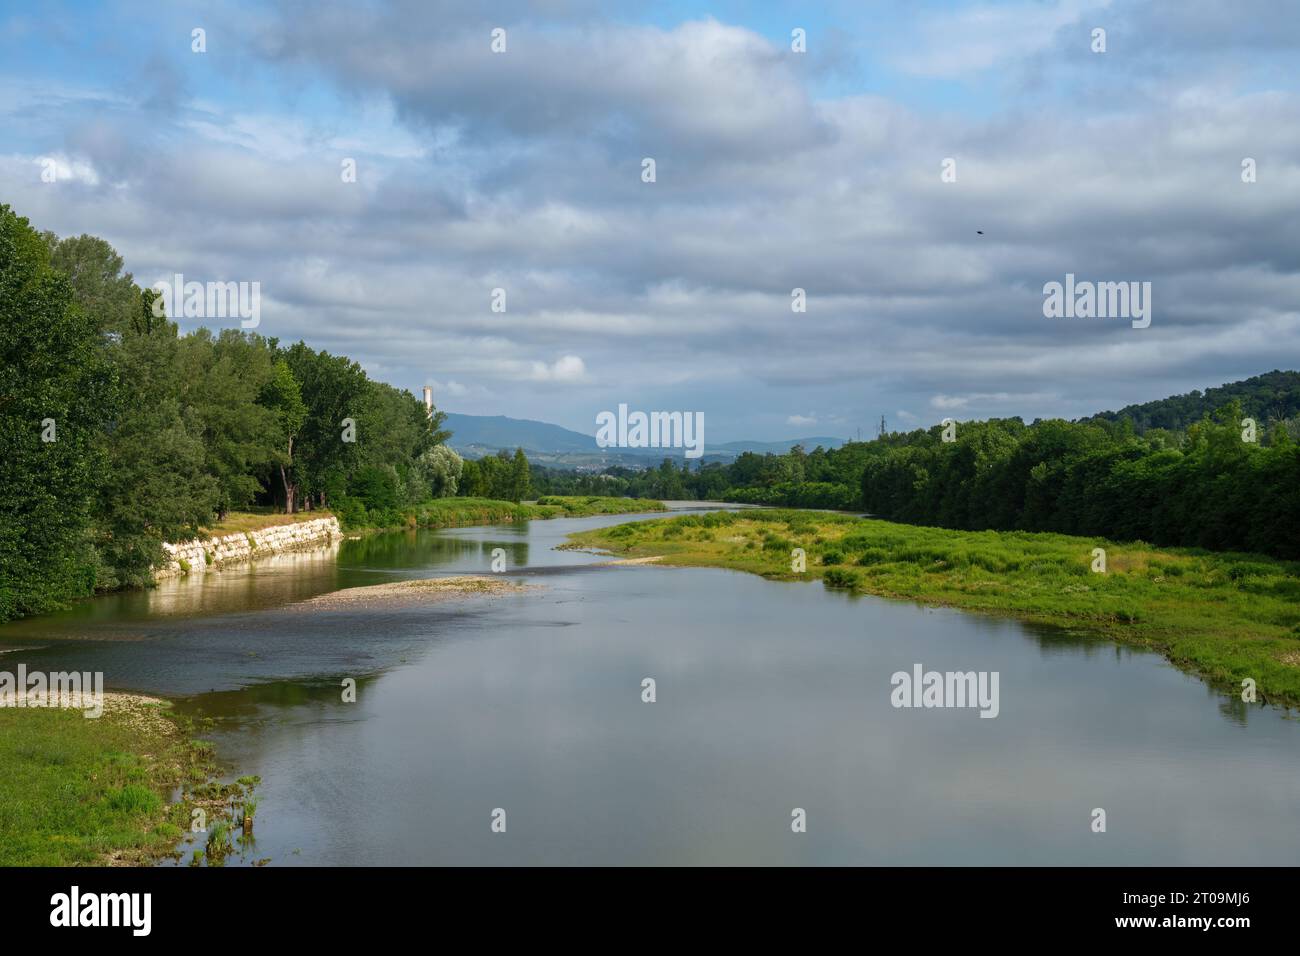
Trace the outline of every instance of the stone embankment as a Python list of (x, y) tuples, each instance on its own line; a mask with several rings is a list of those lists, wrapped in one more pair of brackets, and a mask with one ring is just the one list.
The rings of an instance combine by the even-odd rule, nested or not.
[(206, 539), (197, 539), (163, 546), (169, 557), (163, 567), (156, 569), (155, 576), (159, 580), (189, 573), (196, 573), (253, 560), (265, 556), (326, 546), (343, 537), (337, 517), (330, 517), (270, 527), (255, 531), (233, 533)]

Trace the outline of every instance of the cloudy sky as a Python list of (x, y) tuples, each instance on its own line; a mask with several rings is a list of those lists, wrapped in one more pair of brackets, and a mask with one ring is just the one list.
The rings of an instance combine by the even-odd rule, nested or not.
[[(1281, 0), (1018, 0), (1011, 2), (637, 3), (396, 1), (384, 3), (143, 3), (4, 5), (0, 14), (0, 198), (43, 229), (108, 238), (144, 286), (166, 277), (262, 283), (261, 333), (356, 357), (373, 376), (413, 390), (432, 383), (440, 408), (542, 419), (594, 434), (596, 412), (616, 407), (705, 412), (709, 441), (872, 434), (882, 414), (893, 428), (988, 416), (1073, 417), (1300, 364), (1300, 18)], [(1153, 323), (1043, 317), (1043, 285), (1069, 273), (1086, 280), (1152, 282)], [(791, 311), (793, 288), (806, 289), (807, 312)], [(491, 311), (494, 288), (506, 290), (506, 312)], [(643, 159), (655, 160), (655, 182), (643, 182)], [(491, 50), (496, 28), (505, 29), (505, 53)], [(193, 52), (195, 28), (205, 30), (206, 52)], [(1244, 159), (1254, 159), (1256, 182), (1243, 182)], [(791, 49), (794, 30), (804, 30), (806, 53)], [(1105, 53), (1093, 52), (1095, 28), (1105, 31)], [(344, 161), (356, 161), (356, 182), (344, 182)]]

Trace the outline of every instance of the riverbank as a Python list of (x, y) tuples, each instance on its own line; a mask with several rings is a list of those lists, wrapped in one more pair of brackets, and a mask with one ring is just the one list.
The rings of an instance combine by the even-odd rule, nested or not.
[(432, 529), (473, 526), (567, 517), (663, 512), (668, 510), (661, 500), (599, 496), (545, 496), (534, 502), (517, 503), (484, 498), (450, 498), (434, 499), (404, 512), (404, 525)]
[[(1151, 648), (1216, 684), (1241, 690), (1243, 680), (1252, 679), (1263, 700), (1300, 706), (1300, 564), (1247, 554), (1152, 548), (1144, 544), (1030, 532), (966, 532), (906, 525), (823, 512), (764, 510), (688, 516), (614, 526), (570, 535), (569, 547), (602, 550), (626, 557), (660, 556), (663, 564), (730, 568), (783, 580), (820, 580), (829, 588), (993, 613), (1099, 633), (1119, 642)], [(1094, 572), (1097, 548), (1105, 550), (1105, 573)], [(797, 571), (795, 548), (804, 550), (806, 567)]]
[[(171, 853), (190, 826), (192, 809), (203, 806), (210, 822), (217, 822), (229, 787), (208, 783), (216, 769), (211, 746), (194, 738), (194, 723), (172, 711), (169, 702), (139, 695), (106, 693), (101, 717), (87, 718), (79, 709), (0, 707), (0, 853), (0, 866), (144, 865)], [(168, 794), (182, 787), (182, 799), (168, 803)]]
[[(168, 561), (154, 571), (155, 581), (240, 564), (273, 555), (328, 546), (344, 536), (344, 525), (329, 511), (319, 511), (288, 515), (274, 513), (232, 512), (200, 538), (163, 546)], [(348, 534), (374, 533), (401, 527), (435, 529), (569, 517), (659, 512), (668, 510), (662, 502), (655, 500), (593, 496), (546, 496), (535, 502), (518, 503), (482, 498), (436, 498), (403, 511), (397, 524), (346, 524)]]
[(262, 557), (327, 546), (343, 537), (338, 519), (331, 515), (292, 521), (282, 520), (293, 516), (262, 516), (241, 514), (228, 516), (227, 523), (250, 524), (250, 519), (262, 518), (267, 522), (264, 526), (171, 544), (165, 542), (162, 547), (168, 556), (167, 563), (154, 571), (154, 580), (162, 580), (182, 574), (189, 574), (249, 562)]

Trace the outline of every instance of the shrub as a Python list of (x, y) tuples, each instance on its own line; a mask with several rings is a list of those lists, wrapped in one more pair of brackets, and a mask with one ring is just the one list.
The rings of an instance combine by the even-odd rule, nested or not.
[(764, 535), (763, 542), (763, 549), (769, 551), (788, 552), (793, 546), (791, 541), (778, 535), (769, 532)]
[(836, 567), (828, 570), (824, 573), (822, 579), (825, 586), (829, 588), (844, 589), (853, 589), (858, 585), (859, 579), (856, 573), (848, 570)]
[(344, 496), (333, 502), (333, 509), (344, 529), (349, 529), (367, 526), (369, 519), (366, 506), (358, 497)]
[(149, 813), (157, 810), (162, 804), (161, 798), (153, 791), (147, 787), (137, 784), (128, 784), (120, 789), (109, 794), (108, 803), (115, 810), (134, 815)]
[(1276, 565), (1271, 565), (1255, 562), (1236, 562), (1228, 565), (1227, 570), (1228, 577), (1234, 581), (1239, 581), (1249, 577), (1270, 577), (1279, 573)]

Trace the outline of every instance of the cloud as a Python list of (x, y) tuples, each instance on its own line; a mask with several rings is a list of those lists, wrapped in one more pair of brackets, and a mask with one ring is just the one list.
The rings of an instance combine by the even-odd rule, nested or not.
[(1035, 394), (998, 392), (1000, 393), (981, 393), (961, 395), (933, 395), (929, 404), (934, 408), (942, 410), (952, 410), (965, 409), (974, 403), (993, 407), (1014, 404), (1028, 405), (1044, 403), (1056, 397), (1048, 394)]
[(583, 381), (586, 377), (586, 370), (584, 362), (580, 357), (573, 355), (565, 355), (549, 365), (543, 362), (532, 362), (532, 377), (534, 381), (567, 383)]
[[(25, 61), (20, 96), (0, 94), (7, 151), (0, 159), (6, 201), (44, 230), (104, 235), (143, 283), (167, 276), (262, 282), (264, 334), (351, 355), (404, 388), (432, 381), (464, 410), (582, 424), (613, 404), (705, 410), (716, 438), (782, 438), (802, 418), (870, 432), (889, 409), (922, 407), (974, 415), (1078, 416), (1260, 373), (1300, 351), (1300, 91), (1283, 65), (1300, 51), (1300, 29), (1243, 0), (1241, 23), (1202, 0), (1104, 8), (1111, 53), (1069, 55), (1103, 6), (1080, 1), (903, 13), (889, 30), (842, 34), (885, 44), (881, 82), (818, 73), (816, 42), (802, 60), (749, 24), (700, 18), (658, 27), (581, 4), (513, 4), (488, 14), (470, 5), (388, 2), (347, 11), (288, 4), (210, 20), (208, 31), (239, 58), (176, 56), (184, 93), (165, 103), (134, 78), (153, 52), (97, 50), (100, 83), (68, 87), (55, 60)], [(1153, 282), (1153, 326), (1043, 319), (1041, 287), (1069, 272), (1086, 279)], [(35, 159), (57, 155), (69, 176), (43, 185)], [(486, 38), (499, 17), (509, 30), (509, 53), (491, 55)], [(947, 75), (959, 65), (968, 87), (916, 81), (916, 72)], [(59, 44), (27, 33), (22, 42), (44, 57)], [(658, 159), (658, 182), (640, 182), (640, 158)], [(807, 289), (808, 313), (790, 313), (791, 288)], [(1240, 182), (1241, 157), (1257, 160), (1258, 182)], [(491, 289), (507, 289), (509, 312), (491, 312)], [(940, 161), (957, 158), (957, 182), (940, 181)], [(340, 179), (343, 158), (358, 159), (357, 182)]]
[[(1056, 0), (1056, 2), (980, 3), (958, 10), (947, 9), (927, 14), (920, 22), (907, 52), (895, 57), (895, 62), (904, 72), (933, 77), (952, 77), (988, 69), (1010, 61), (1019, 61), (1050, 48), (1062, 29), (1083, 26), (1084, 14), (1095, 15), (1110, 6), (1110, 0)], [(1086, 45), (1089, 39), (1088, 30), (1077, 30), (1077, 42)]]
[(80, 183), (90, 186), (99, 186), (100, 176), (92, 163), (84, 160), (70, 157), (65, 154), (53, 154), (28, 158), (28, 162), (37, 167), (35, 178), (43, 183), (51, 185), (60, 182), (71, 182)]
[(786, 420), (787, 424), (803, 427), (804, 426), (811, 426), (817, 424), (817, 418), (811, 412), (810, 415), (806, 416), (796, 414), (788, 416)]
[(446, 395), (455, 398), (464, 397), (470, 393), (470, 389), (453, 379), (443, 383), (435, 379), (430, 379), (429, 383), (434, 392), (435, 399), (440, 395)]
[(430, 130), (452, 129), (470, 146), (507, 139), (597, 143), (623, 151), (623, 159), (639, 174), (641, 156), (661, 154), (671, 175), (672, 158), (686, 151), (697, 155), (790, 153), (823, 134), (792, 57), (751, 30), (710, 19), (688, 20), (668, 29), (632, 24), (550, 22), (507, 29), (507, 51), (494, 55), (488, 41), (494, 22), (473, 11), (441, 11), (428, 17), (437, 29), (410, 29), (416, 12), (404, 4), (378, 7), (372, 16), (287, 16), (276, 26), (275, 57), (285, 63), (325, 67), (347, 84), (387, 93), (404, 119)]

